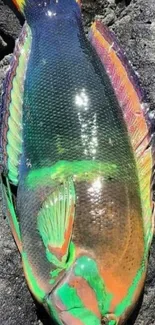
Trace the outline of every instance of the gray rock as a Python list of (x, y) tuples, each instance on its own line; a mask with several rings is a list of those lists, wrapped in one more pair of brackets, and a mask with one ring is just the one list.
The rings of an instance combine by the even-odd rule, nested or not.
[(7, 43), (5, 42), (1, 36), (0, 37), (0, 50), (1, 50), (7, 46)]
[[(83, 3), (83, 13), (86, 31), (97, 14), (115, 32), (128, 57), (132, 63), (134, 68), (138, 73), (140, 77), (140, 82), (146, 94), (146, 99), (151, 109), (155, 109), (155, 94), (154, 90), (155, 80), (155, 11), (154, 0), (135, 0), (131, 1), (127, 0), (122, 1), (108, 0), (85, 0)], [(1, 211), (0, 216), (0, 312), (0, 324), (3, 325), (41, 325), (41, 321), (37, 318), (36, 309), (30, 294), (26, 286), (22, 270), (21, 261), (16, 247), (14, 243), (7, 223), (4, 219)], [(0, 0), (0, 37), (2, 48), (0, 45), (0, 57), (3, 58), (5, 54), (11, 53), (13, 49), (15, 39), (19, 33), (23, 19), (12, 5), (12, 10), (5, 4), (10, 2)], [(135, 325), (155, 325), (155, 241), (153, 241), (150, 258), (148, 274), (146, 282), (144, 297), (142, 306), (137, 319)], [(0, 85), (1, 85), (10, 57), (8, 56), (0, 62)]]
[[(3, 0), (5, 1), (0, 0), (0, 60), (6, 55), (12, 52), (14, 47), (15, 41), (15, 40), (21, 29), (21, 24), (19, 23), (23, 23), (23, 19), (22, 17), (16, 10), (9, 0)], [(12, 9), (12, 10), (5, 4), (9, 3)], [(15, 16), (14, 12), (16, 13), (17, 17)]]
[[(11, 38), (15, 39), (19, 33), (19, 32), (21, 28), (22, 17), (21, 16), (9, 0), (0, 0), (0, 34), (3, 34), (10, 37)], [(8, 6), (9, 4), (9, 8)]]

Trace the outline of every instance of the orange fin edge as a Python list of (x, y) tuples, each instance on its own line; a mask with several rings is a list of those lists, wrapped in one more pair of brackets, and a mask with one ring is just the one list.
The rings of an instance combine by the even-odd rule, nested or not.
[(143, 98), (144, 96), (139, 86), (138, 77), (134, 72), (132, 67), (118, 43), (113, 33), (109, 31), (107, 27), (100, 21), (96, 21), (92, 26), (89, 35), (89, 40), (97, 53), (103, 65), (110, 80), (123, 115), (127, 128), (131, 144), (133, 149), (138, 173), (142, 206), (142, 210), (144, 225), (144, 230), (146, 245), (149, 246), (152, 240), (154, 225), (154, 217), (152, 213), (153, 206), (152, 197), (147, 195), (150, 193), (150, 187), (152, 176), (152, 168), (153, 164), (151, 134), (150, 130), (151, 128), (151, 122), (149, 118), (149, 110), (146, 104), (143, 103)]

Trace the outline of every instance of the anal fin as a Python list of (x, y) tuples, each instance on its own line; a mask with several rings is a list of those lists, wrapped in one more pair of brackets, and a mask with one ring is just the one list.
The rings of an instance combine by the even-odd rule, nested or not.
[(6, 183), (5, 185), (1, 176), (1, 178), (2, 194), (4, 202), (4, 203), (6, 206), (6, 212), (10, 228), (11, 228), (11, 231), (17, 246), (20, 253), (22, 252), (22, 244), (20, 231), (19, 222), (18, 222), (15, 210), (14, 204), (13, 202), (11, 189), (10, 184), (7, 178), (5, 179)]

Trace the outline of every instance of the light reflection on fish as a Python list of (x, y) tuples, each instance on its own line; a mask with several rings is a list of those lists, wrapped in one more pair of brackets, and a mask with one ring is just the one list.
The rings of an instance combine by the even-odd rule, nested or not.
[(81, 16), (80, 2), (73, 0), (14, 0), (16, 5), (27, 19), (16, 45), (13, 58), (5, 80), (1, 112), (1, 140), (3, 169), (2, 176), (3, 194), (7, 204), (7, 213), (14, 238), (21, 254), (25, 276), (29, 287), (35, 298), (44, 305), (50, 315), (58, 324), (75, 325), (123, 324), (135, 306), (143, 289), (146, 273), (150, 246), (153, 234), (153, 205), (150, 188), (153, 161), (149, 131), (150, 125), (147, 108), (142, 103), (142, 96), (137, 85), (137, 81), (114, 36), (99, 22), (93, 23), (88, 40), (84, 33)]

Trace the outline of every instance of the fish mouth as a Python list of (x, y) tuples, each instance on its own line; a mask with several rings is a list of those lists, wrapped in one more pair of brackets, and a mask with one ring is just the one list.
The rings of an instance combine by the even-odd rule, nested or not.
[[(85, 308), (80, 305), (78, 305), (78, 302), (76, 303), (72, 306), (68, 308), (65, 305), (61, 300), (59, 296), (58, 291), (62, 289), (64, 285), (68, 285), (70, 278), (71, 280), (73, 268), (73, 266), (68, 272), (62, 275), (62, 276), (56, 284), (53, 289), (46, 297), (46, 303), (49, 307), (48, 308), (48, 312), (53, 318), (54, 313), (50, 309), (50, 302), (51, 304), (55, 310), (57, 315), (56, 324), (71, 325), (105, 325), (118, 325), (119, 323), (118, 319), (116, 319), (115, 315), (111, 314), (106, 315), (102, 316), (98, 308), (97, 308), (92, 311), (91, 308), (86, 310)], [(66, 297), (70, 294), (68, 289), (68, 295), (66, 291)], [(93, 306), (95, 301), (92, 301)], [(95, 319), (97, 320), (93, 319), (93, 315)]]
[(83, 276), (76, 274), (76, 268), (78, 263), (79, 262), (75, 261), (74, 265), (63, 275), (55, 285), (51, 292), (47, 295), (45, 300), (48, 312), (52, 317), (54, 317), (58, 324), (71, 325), (105, 325), (106, 323), (102, 321), (102, 317), (94, 288), (93, 289)]
[(105, 308), (104, 305), (106, 302), (106, 294), (104, 284), (101, 276), (99, 270), (98, 265), (94, 258), (87, 253), (79, 256), (75, 259), (73, 264), (61, 275), (55, 284), (51, 292), (48, 293), (45, 300), (47, 308), (46, 308), (51, 317), (56, 320), (57, 324), (70, 325), (116, 325), (120, 324), (120, 318), (111, 312), (104, 313)]

